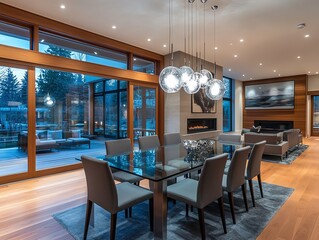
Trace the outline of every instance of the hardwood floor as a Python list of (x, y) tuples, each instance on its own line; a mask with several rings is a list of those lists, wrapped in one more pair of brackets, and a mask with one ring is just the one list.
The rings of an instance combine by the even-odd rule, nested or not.
[[(74, 171), (5, 185), (0, 185), (0, 239), (14, 239), (18, 240), (25, 239), (63, 239), (63, 240), (74, 239), (52, 218), (52, 214), (77, 206), (86, 202), (86, 186), (83, 170)], [(273, 218), (258, 238), (259, 240), (264, 239), (319, 239), (319, 146), (319, 138), (313, 137), (305, 140), (304, 143), (310, 145), (309, 149), (302, 154), (292, 165), (284, 165), (262, 162), (262, 179), (266, 182), (293, 188), (296, 190), (285, 204)]]

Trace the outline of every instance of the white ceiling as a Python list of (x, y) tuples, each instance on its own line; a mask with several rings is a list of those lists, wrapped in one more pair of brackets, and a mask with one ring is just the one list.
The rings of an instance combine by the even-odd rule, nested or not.
[[(220, 7), (216, 12), (216, 45), (218, 49), (215, 57), (217, 64), (224, 66), (224, 75), (233, 78), (243, 80), (268, 78), (301, 74), (316, 74), (319, 70), (319, 30), (318, 26), (319, 20), (319, 0), (207, 0), (205, 12), (206, 28), (206, 59), (213, 62), (213, 33), (214, 27), (212, 4)], [(169, 26), (168, 19), (169, 7), (168, 0), (33, 0), (0, 0), (1, 2), (81, 28), (164, 55), (169, 53), (168, 47), (164, 48), (163, 44), (169, 45)], [(184, 50), (184, 18), (185, 0), (171, 0), (174, 5), (171, 9), (173, 13), (173, 35), (174, 51)], [(194, 9), (198, 3), (198, 18), (197, 23), (203, 23), (203, 5), (200, 0), (194, 0)], [(194, 43), (197, 35), (198, 49), (203, 58), (203, 34), (197, 34), (193, 33)], [(297, 29), (298, 23), (306, 23), (306, 27), (302, 29)], [(203, 27), (198, 27), (198, 32), (203, 33)], [(60, 8), (61, 3), (65, 5), (65, 9)], [(196, 51), (195, 43), (193, 50), (194, 56)], [(112, 30), (113, 25), (118, 27)], [(305, 39), (306, 34), (311, 36)], [(150, 38), (150, 43), (146, 40)], [(245, 39), (241, 43), (240, 39)], [(234, 58), (235, 53), (238, 57)]]

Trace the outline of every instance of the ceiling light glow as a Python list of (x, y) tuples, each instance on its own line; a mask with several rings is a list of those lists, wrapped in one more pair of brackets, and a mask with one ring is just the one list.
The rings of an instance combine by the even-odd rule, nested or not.
[(260, 66), (264, 65), (262, 64), (264, 63), (259, 63)]
[(230, 69), (229, 67), (228, 71), (232, 71), (231, 67)]
[(218, 47), (217, 46), (213, 49), (218, 50)]
[(112, 29), (116, 29), (117, 28), (114, 24), (112, 27)]
[(239, 56), (236, 54), (235, 53), (234, 58), (237, 58)]
[(308, 38), (311, 36), (308, 34), (307, 34), (303, 37)]
[(244, 42), (244, 39), (240, 39), (240, 42)]
[(167, 46), (168, 45), (164, 44), (163, 47), (166, 48)]
[(65, 5), (63, 4), (61, 4), (60, 7), (61, 9), (65, 9)]
[(273, 70), (274, 73), (278, 71), (274, 70)]
[(150, 42), (151, 40), (152, 39), (148, 38), (147, 41)]
[(297, 56), (297, 59), (300, 59), (301, 57), (302, 56)]

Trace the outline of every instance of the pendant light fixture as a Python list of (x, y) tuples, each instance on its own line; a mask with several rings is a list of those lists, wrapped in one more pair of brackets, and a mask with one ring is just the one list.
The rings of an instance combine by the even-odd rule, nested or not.
[(172, 34), (173, 33), (172, 26), (172, 12), (171, 14), (172, 2), (174, 0), (169, 0), (169, 43), (170, 49), (171, 61), (170, 66), (164, 68), (161, 72), (159, 78), (159, 83), (161, 87), (165, 92), (170, 93), (175, 93), (179, 91), (183, 85), (182, 77), (182, 73), (180, 69), (176, 67), (173, 66), (173, 44), (171, 40)]
[(217, 79), (216, 62), (216, 56), (215, 58), (216, 52), (216, 47), (215, 42), (216, 44), (215, 37), (216, 27), (215, 12), (217, 11), (218, 7), (219, 6), (215, 5), (211, 7), (214, 12), (214, 79), (210, 80), (207, 84), (206, 89), (205, 87), (205, 92), (208, 98), (209, 98), (212, 100), (219, 100), (223, 97), (225, 92), (225, 88), (224, 84), (222, 80)]

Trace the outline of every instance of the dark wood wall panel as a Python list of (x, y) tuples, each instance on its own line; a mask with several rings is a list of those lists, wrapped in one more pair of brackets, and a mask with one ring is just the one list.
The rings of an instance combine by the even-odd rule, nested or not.
[(304, 136), (306, 132), (306, 104), (307, 82), (307, 75), (296, 75), (298, 76), (293, 76), (277, 78), (252, 81), (248, 81), (243, 83), (243, 106), (245, 106), (245, 86), (257, 84), (261, 84), (277, 82), (293, 80), (295, 81), (295, 105), (294, 109), (247, 109), (243, 108), (243, 128), (250, 128), (254, 125), (254, 120), (281, 120), (294, 121), (294, 128), (299, 128), (302, 132)]

